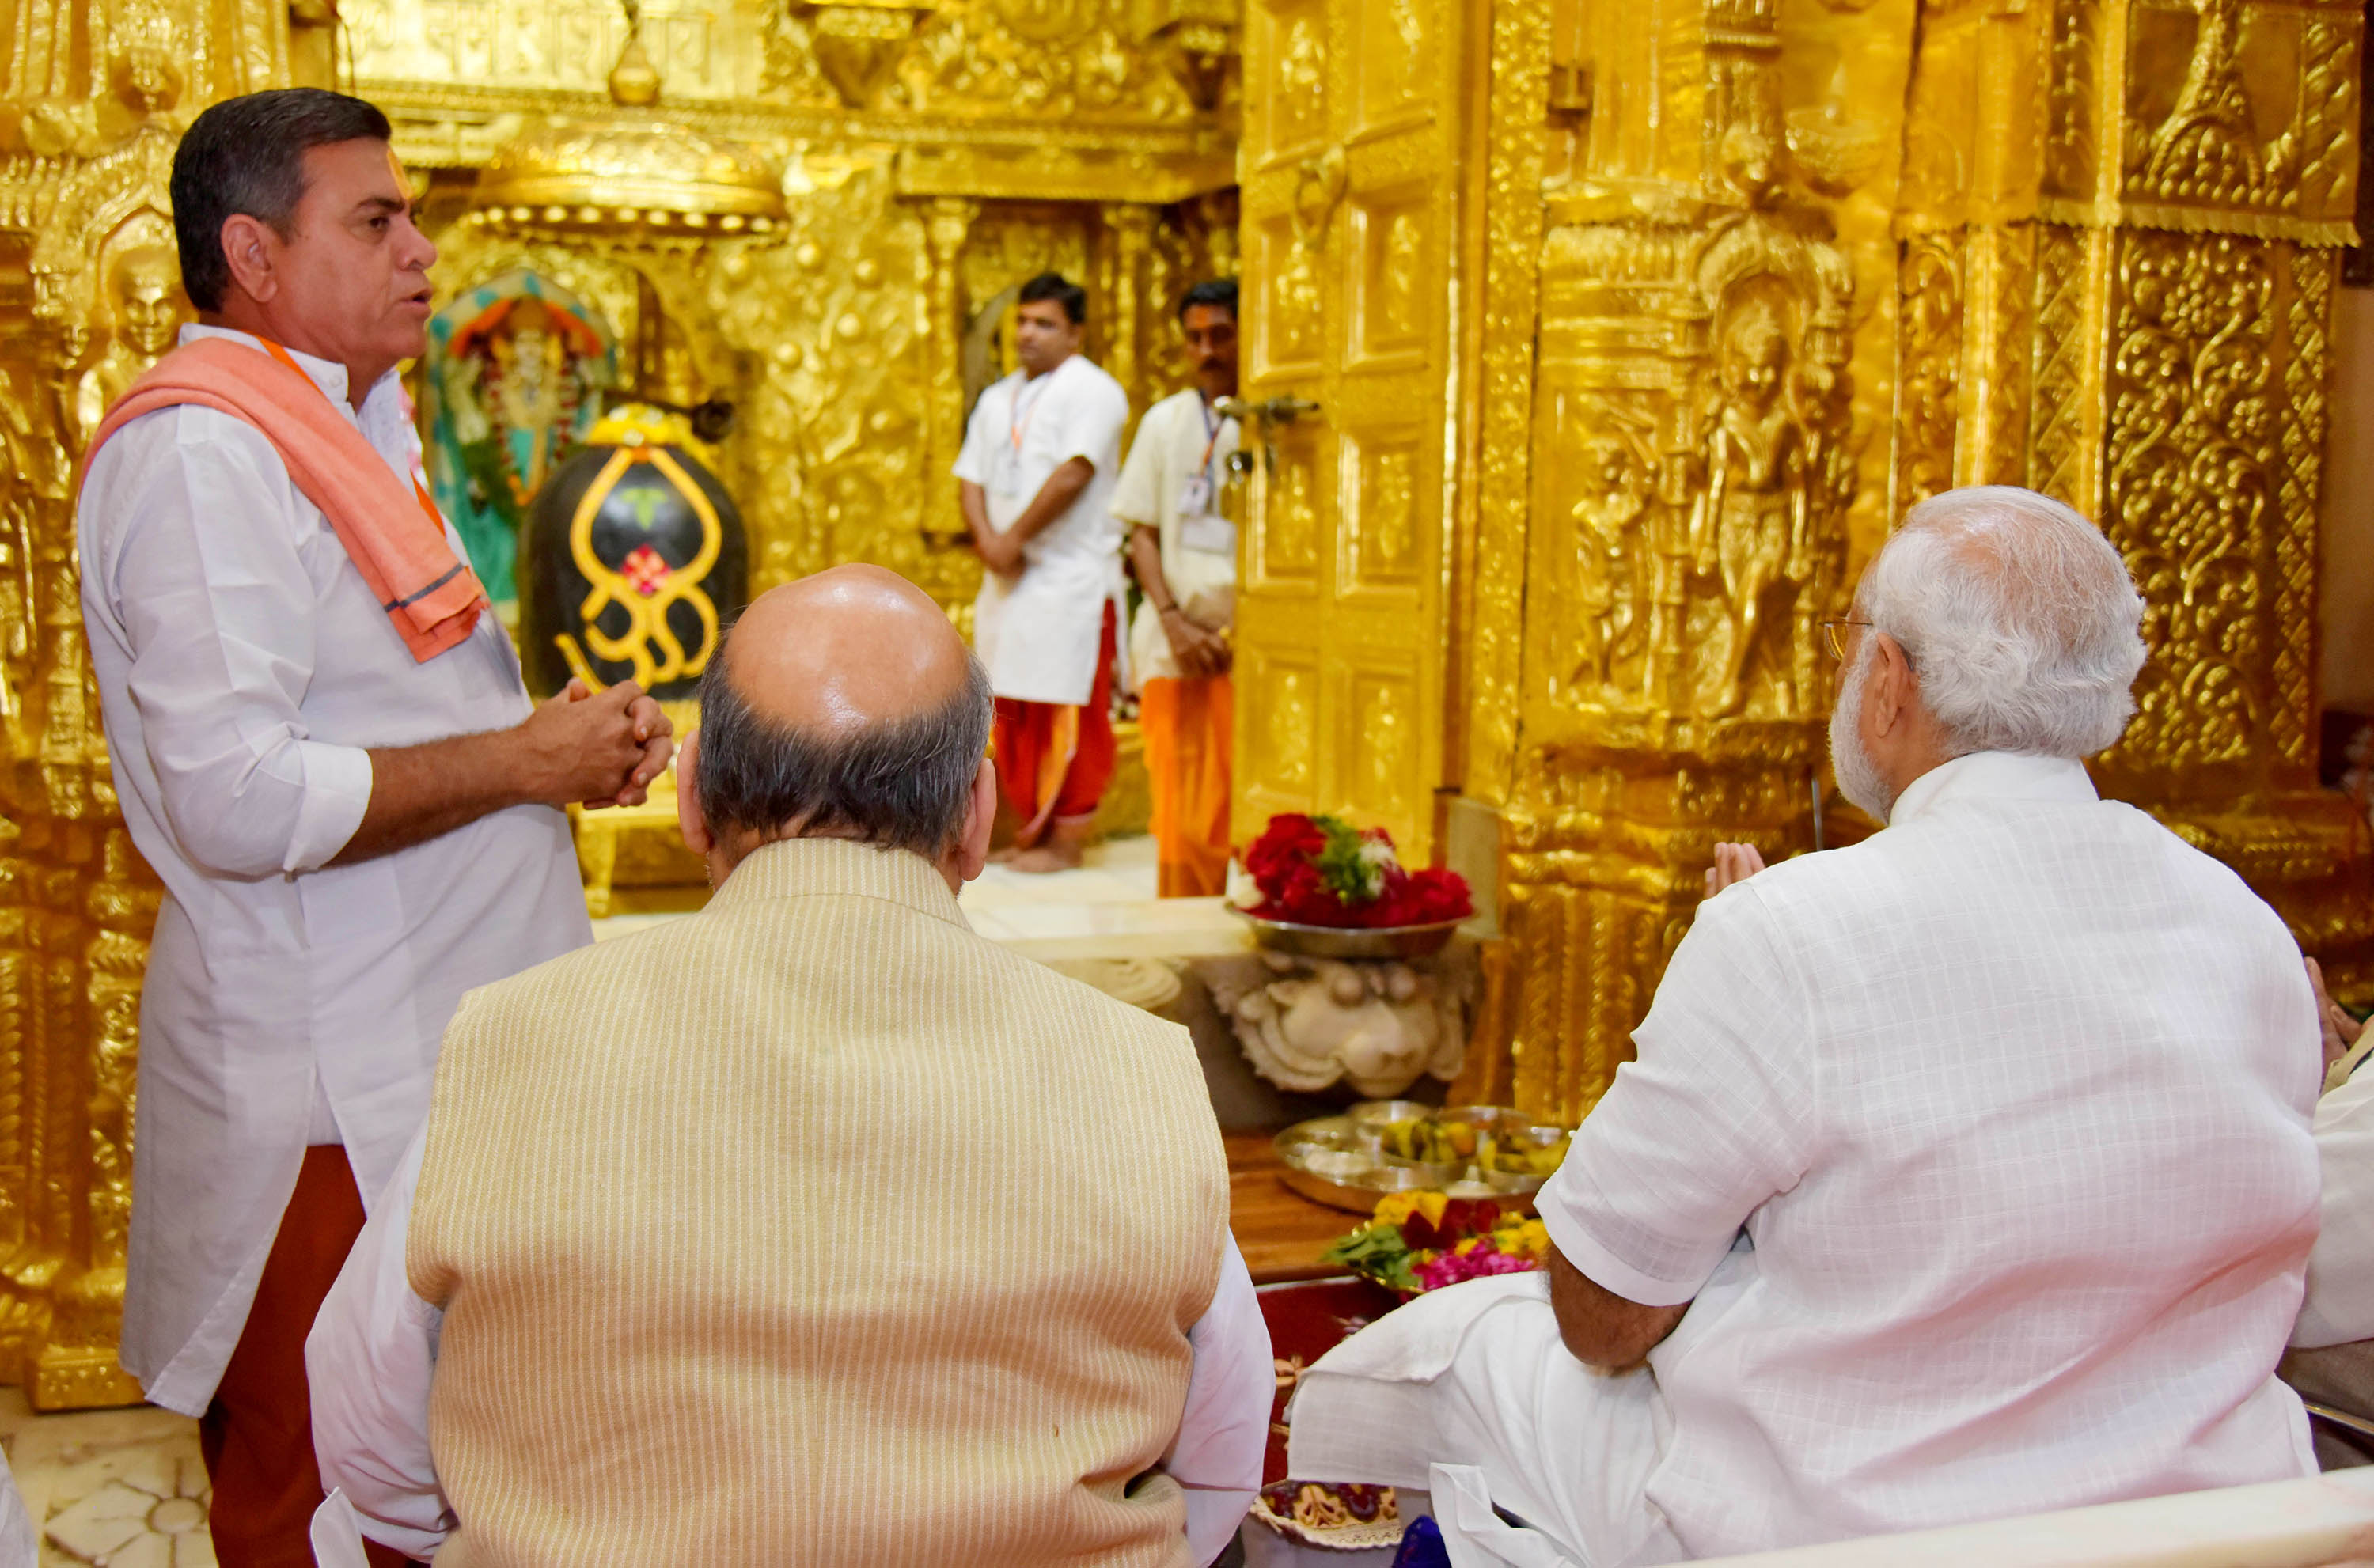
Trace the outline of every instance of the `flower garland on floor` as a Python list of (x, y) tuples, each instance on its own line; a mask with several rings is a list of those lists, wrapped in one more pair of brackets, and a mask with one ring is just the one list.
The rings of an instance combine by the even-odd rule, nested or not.
[(1544, 1266), (1551, 1245), (1544, 1223), (1487, 1199), (1451, 1199), (1437, 1190), (1389, 1195), (1378, 1202), (1370, 1222), (1331, 1246), (1322, 1258), (1404, 1295), (1414, 1295), (1476, 1277), (1532, 1270)]
[(1313, 926), (1378, 928), (1430, 924), (1465, 919), (1475, 910), (1467, 882), (1455, 872), (1432, 867), (1410, 871), (1400, 865), (1391, 837), (1381, 828), (1361, 830), (1333, 815), (1278, 814), (1240, 856), (1248, 882), (1231, 892), (1231, 901), (1258, 919)]

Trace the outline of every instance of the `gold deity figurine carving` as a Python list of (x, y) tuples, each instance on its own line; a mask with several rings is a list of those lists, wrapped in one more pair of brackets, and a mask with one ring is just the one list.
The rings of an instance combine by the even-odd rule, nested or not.
[(175, 343), (180, 326), (191, 312), (181, 290), (177, 253), (161, 246), (143, 245), (122, 253), (108, 270), (106, 295), (112, 326), (102, 356), (80, 377), (75, 400), (79, 445), (86, 442), (108, 408)]
[[(1720, 394), (1712, 414), (1705, 489), (1693, 508), (1690, 535), (1694, 569), (1702, 576), (1720, 573), (1728, 612), (1728, 646), (1709, 689), (1699, 695), (1698, 709), (1710, 717), (1737, 713), (1747, 700), (1742, 678), (1769, 637), (1766, 616), (1769, 600), (1785, 591), (1792, 609), (1810, 575), (1809, 506), (1804, 433), (1786, 392), (1790, 356), (1787, 333), (1774, 310), (1760, 298), (1749, 297), (1722, 331), (1718, 357)], [(1793, 649), (1785, 649), (1776, 711), (1793, 716), (1800, 710)]]
[(1613, 681), (1616, 653), (1634, 626), (1643, 586), (1639, 567), (1651, 556), (1670, 561), (1677, 573), (1686, 551), (1652, 552), (1637, 527), (1650, 508), (1643, 469), (1629, 439), (1615, 431), (1601, 431), (1584, 444), (1581, 463), (1583, 493), (1569, 509), (1577, 527), (1576, 548), (1578, 631), (1586, 647), (1572, 678), (1580, 685), (1605, 692)]

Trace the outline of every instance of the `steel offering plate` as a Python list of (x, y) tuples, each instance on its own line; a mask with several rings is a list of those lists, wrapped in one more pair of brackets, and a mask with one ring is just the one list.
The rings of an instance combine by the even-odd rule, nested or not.
[[(1273, 1144), (1282, 1164), (1281, 1177), (1291, 1189), (1320, 1203), (1366, 1216), (1381, 1198), (1397, 1192), (1436, 1190), (1455, 1198), (1491, 1198), (1506, 1208), (1532, 1212), (1534, 1197), (1545, 1176), (1483, 1169), (1473, 1161), (1428, 1163), (1399, 1159), (1382, 1151), (1381, 1129), (1397, 1119), (1442, 1119), (1443, 1111), (1411, 1102), (1362, 1102), (1342, 1114), (1297, 1123), (1275, 1134)], [(1520, 1126), (1545, 1142), (1564, 1133), (1500, 1107), (1457, 1107), (1459, 1119), (1512, 1130)]]

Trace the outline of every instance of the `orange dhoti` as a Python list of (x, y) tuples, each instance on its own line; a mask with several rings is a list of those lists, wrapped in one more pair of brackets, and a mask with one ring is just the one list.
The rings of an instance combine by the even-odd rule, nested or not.
[(1019, 820), (1015, 842), (1025, 849), (1040, 844), (1057, 821), (1082, 821), (1094, 815), (1114, 770), (1117, 749), (1110, 713), (1116, 649), (1114, 612), (1107, 604), (1097, 665), (1087, 704), (1075, 706), (996, 697), (994, 706), (993, 743), (1001, 790)]
[(1229, 814), (1233, 702), (1231, 679), (1223, 676), (1205, 678), (1150, 678), (1144, 683), (1140, 716), (1152, 793), (1151, 829), (1157, 847), (1160, 897), (1217, 895), (1225, 891), (1226, 868), (1230, 856)]

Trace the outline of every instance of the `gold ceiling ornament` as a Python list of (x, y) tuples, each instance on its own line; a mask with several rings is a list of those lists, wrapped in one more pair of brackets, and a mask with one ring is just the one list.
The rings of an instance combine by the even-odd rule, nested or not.
[(522, 228), (598, 232), (614, 238), (623, 230), (694, 238), (770, 234), (787, 217), (779, 174), (758, 151), (652, 113), (661, 95), (662, 78), (642, 45), (641, 0), (621, 0), (628, 22), (628, 39), (607, 80), (613, 112), (528, 133), (499, 148), (478, 176), (472, 201), (474, 219)]
[(815, 5), (793, 0), (790, 13), (805, 25), (816, 64), (845, 107), (855, 110), (872, 109), (922, 19), (938, 7), (934, 3), (914, 3), (911, 0), (859, 0), (855, 3)]
[(1217, 108), (1224, 94), (1228, 62), (1238, 54), (1239, 6), (1230, 0), (1150, 0), (1145, 23), (1145, 42), (1168, 51), (1171, 69), (1197, 110), (1208, 112)]

